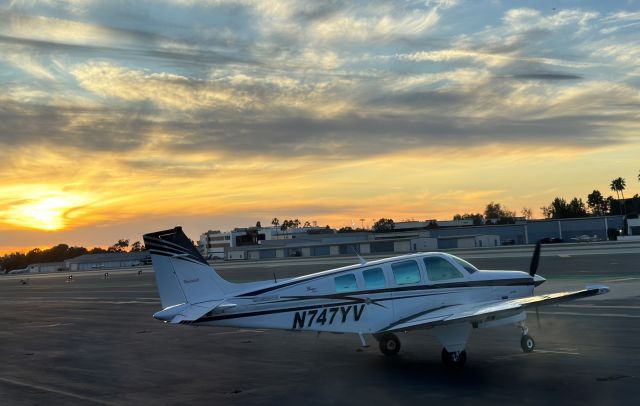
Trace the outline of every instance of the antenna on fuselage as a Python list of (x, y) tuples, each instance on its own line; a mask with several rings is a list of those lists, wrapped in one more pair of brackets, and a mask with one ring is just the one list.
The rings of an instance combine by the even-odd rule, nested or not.
[(277, 280), (275, 272), (273, 272), (274, 283), (277, 283)]
[(353, 250), (355, 255), (357, 256), (361, 265), (365, 265), (367, 262), (364, 258), (360, 256), (360, 255), (356, 250), (356, 249), (352, 247)]

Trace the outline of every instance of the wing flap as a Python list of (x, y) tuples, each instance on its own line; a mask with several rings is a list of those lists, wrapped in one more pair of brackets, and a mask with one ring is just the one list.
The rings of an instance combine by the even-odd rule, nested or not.
[(471, 304), (462, 304), (433, 309), (428, 311), (419, 313), (408, 318), (403, 319), (380, 331), (403, 331), (421, 328), (428, 328), (440, 325), (463, 322), (478, 323), (508, 317), (521, 312), (527, 308), (555, 304), (606, 293), (610, 288), (600, 285), (594, 285), (578, 291), (562, 292), (501, 301), (493, 301)]

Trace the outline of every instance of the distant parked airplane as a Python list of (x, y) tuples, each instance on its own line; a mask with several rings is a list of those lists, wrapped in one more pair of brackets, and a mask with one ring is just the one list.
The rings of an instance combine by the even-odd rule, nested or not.
[(182, 324), (350, 333), (358, 334), (362, 344), (367, 345), (363, 334), (372, 334), (384, 355), (396, 355), (402, 345), (395, 333), (418, 329), (428, 329), (443, 345), (441, 354), (443, 362), (450, 366), (463, 366), (466, 360), (466, 345), (472, 329), (514, 324), (522, 330), (521, 345), (524, 352), (532, 352), (536, 345), (525, 324), (526, 309), (607, 293), (609, 287), (598, 285), (581, 290), (533, 296), (534, 288), (546, 280), (536, 274), (540, 255), (540, 244), (536, 245), (529, 273), (518, 271), (481, 271), (459, 257), (439, 252), (411, 254), (348, 266), (284, 280), (236, 284), (224, 280), (211, 268), (179, 226), (173, 229), (143, 235), (145, 246), (150, 250), (163, 310), (153, 314), (155, 318), (166, 322)]
[(599, 241), (599, 238), (595, 234), (592, 236), (586, 235), (582, 235), (575, 237), (571, 238), (571, 240), (573, 240), (577, 242), (592, 242)]

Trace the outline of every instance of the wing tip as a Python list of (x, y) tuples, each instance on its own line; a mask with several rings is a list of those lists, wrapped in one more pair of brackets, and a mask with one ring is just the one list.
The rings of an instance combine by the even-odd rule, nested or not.
[(601, 294), (605, 294), (609, 292), (610, 292), (610, 288), (608, 286), (602, 285), (589, 285), (585, 287), (587, 288), (586, 289), (590, 291), (596, 291), (597, 293), (596, 292), (597, 295)]

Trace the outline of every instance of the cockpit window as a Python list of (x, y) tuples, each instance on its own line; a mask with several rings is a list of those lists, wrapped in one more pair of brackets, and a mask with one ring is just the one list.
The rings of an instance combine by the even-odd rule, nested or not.
[(462, 259), (455, 256), (451, 256), (450, 258), (452, 259), (464, 268), (465, 270), (471, 274), (479, 270), (474, 266), (468, 262)]
[(334, 278), (335, 283), (336, 287), (336, 292), (349, 292), (357, 290), (356, 278), (354, 274), (346, 274)]
[(437, 256), (431, 256), (427, 257), (424, 257), (424, 262), (426, 267), (427, 273), (428, 278), (432, 281), (438, 281), (461, 278), (465, 278), (464, 277), (461, 272), (451, 263), (445, 259), (441, 257)]

